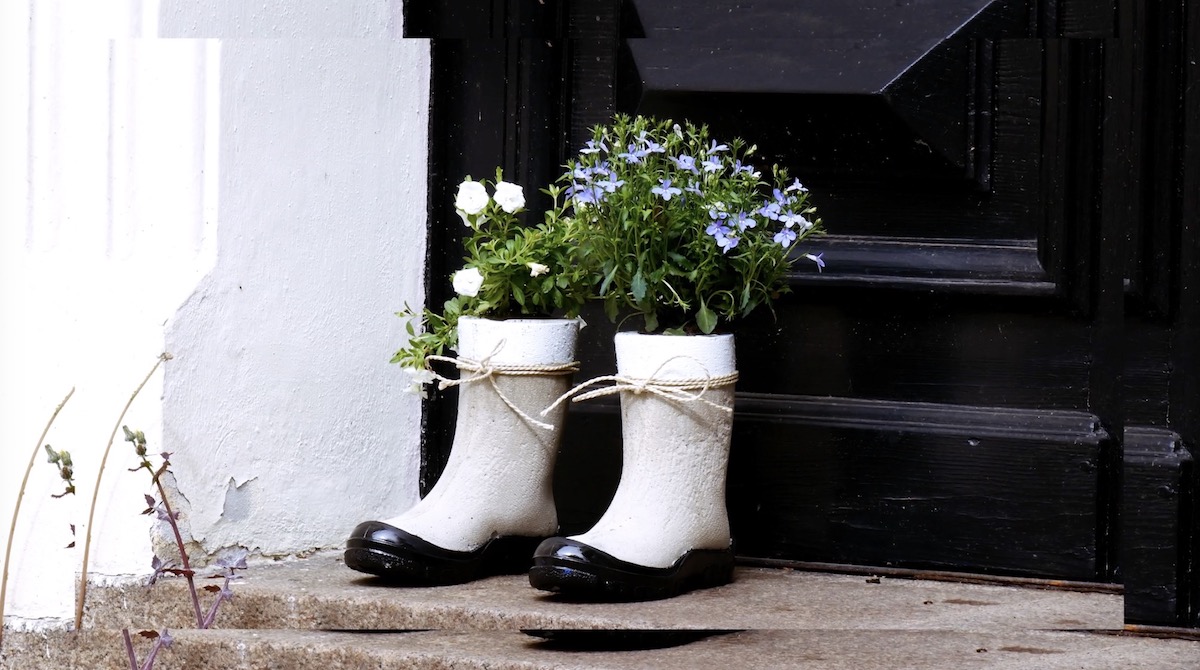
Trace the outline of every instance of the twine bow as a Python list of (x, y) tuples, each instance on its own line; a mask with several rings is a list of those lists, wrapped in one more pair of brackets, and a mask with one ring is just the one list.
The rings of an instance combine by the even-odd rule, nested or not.
[[(433, 375), (439, 382), (438, 386), (439, 390), (486, 380), (490, 383), (497, 395), (510, 409), (524, 420), (545, 430), (554, 430), (553, 424), (537, 420), (516, 406), (506, 395), (497, 384), (496, 377), (501, 375), (512, 376), (560, 376), (574, 374), (579, 368), (579, 362), (573, 361), (568, 363), (551, 365), (535, 364), (524, 365), (512, 364), (492, 364), (492, 360), (505, 346), (507, 340), (501, 339), (491, 353), (479, 360), (459, 356), (454, 358), (437, 355), (427, 356), (426, 361), (440, 361), (454, 364), (464, 375), (457, 379), (447, 378), (434, 371)], [(464, 376), (468, 372), (472, 376)]]
[[(635, 394), (650, 393), (665, 399), (683, 403), (700, 402), (727, 413), (732, 413), (732, 407), (713, 402), (704, 397), (708, 390), (734, 384), (739, 376), (736, 372), (714, 377), (701, 362), (694, 358), (682, 355), (668, 358), (647, 378), (636, 378), (623, 375), (607, 375), (594, 378), (578, 385), (561, 396), (540, 414), (544, 416), (568, 399), (577, 402), (628, 391)], [(690, 360), (701, 368), (704, 376), (679, 379), (659, 379), (658, 375), (666, 365), (676, 360)], [(583, 392), (587, 387), (606, 382), (614, 382), (611, 386)]]

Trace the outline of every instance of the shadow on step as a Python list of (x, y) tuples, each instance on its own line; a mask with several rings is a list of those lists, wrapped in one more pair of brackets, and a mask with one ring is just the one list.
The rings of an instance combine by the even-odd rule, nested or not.
[(731, 629), (725, 630), (708, 629), (692, 630), (634, 630), (528, 629), (521, 632), (542, 640), (538, 647), (560, 651), (623, 651), (665, 648), (681, 646), (713, 636), (722, 635), (741, 631)]

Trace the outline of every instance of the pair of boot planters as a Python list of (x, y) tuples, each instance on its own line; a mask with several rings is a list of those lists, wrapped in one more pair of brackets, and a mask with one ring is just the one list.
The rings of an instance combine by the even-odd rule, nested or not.
[(492, 575), (528, 572), (532, 587), (580, 600), (649, 600), (731, 582), (734, 563), (725, 498), (736, 372), (733, 335), (679, 336), (620, 333), (616, 336), (617, 374), (604, 380), (615, 384), (589, 394), (620, 393), (624, 464), (618, 488), (608, 509), (590, 531), (560, 538), (551, 482), (563, 424), (579, 324), (578, 320), (489, 320), (465, 317), (459, 323), (460, 394), (455, 437), (447, 467), (431, 492), (408, 511), (390, 519), (360, 523), (347, 541), (346, 566), (399, 584), (430, 585), (459, 583)]

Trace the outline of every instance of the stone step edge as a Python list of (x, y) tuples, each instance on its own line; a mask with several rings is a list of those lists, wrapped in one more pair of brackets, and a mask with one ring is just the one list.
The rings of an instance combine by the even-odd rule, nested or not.
[[(216, 620), (216, 628), (337, 630), (446, 629), (507, 630), (532, 628), (623, 629), (819, 629), (823, 628), (1018, 629), (1121, 629), (1123, 621), (1121, 597), (1113, 594), (1077, 593), (1007, 587), (813, 573), (767, 568), (737, 567), (734, 583), (661, 601), (591, 604), (567, 603), (531, 588), (523, 575), (496, 577), (454, 586), (418, 588), (390, 587), (347, 569), (336, 555), (322, 555), (252, 568), (233, 586), (234, 600), (223, 604)], [(182, 578), (165, 578), (152, 588), (136, 585), (91, 588), (83, 628), (167, 626), (173, 628), (195, 628), (195, 616)], [(201, 608), (206, 610), (214, 594), (202, 593)]]
[[(776, 630), (743, 631), (710, 636), (682, 645), (640, 649), (615, 649), (603, 644), (591, 648), (543, 640), (515, 631), (430, 631), (382, 634), (288, 630), (230, 630), (173, 630), (174, 643), (159, 656), (158, 668), (212, 668), (245, 669), (283, 666), (295, 670), (366, 667), (489, 670), (594, 670), (618, 667), (674, 669), (704, 667), (736, 660), (753, 661), (756, 668), (795, 668), (799, 670), (851, 666), (861, 670), (903, 667), (1085, 667), (1098, 670), (1108, 668), (1153, 667), (1159, 670), (1194, 670), (1200, 657), (1200, 644), (1194, 642), (1117, 636), (1081, 632), (869, 631), (798, 631)], [(64, 632), (6, 634), (0, 670), (25, 670), (116, 668), (129, 666), (119, 630), (86, 630), (79, 634)], [(141, 661), (150, 643), (142, 639), (136, 645)]]

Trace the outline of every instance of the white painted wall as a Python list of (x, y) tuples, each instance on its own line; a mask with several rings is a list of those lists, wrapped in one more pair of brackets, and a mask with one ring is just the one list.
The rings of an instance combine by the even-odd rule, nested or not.
[[(244, 3), (227, 0), (33, 0), (0, 5), (0, 275), (0, 539), (5, 541), (20, 478), (46, 418), (71, 386), (78, 387), (47, 440), (75, 456), (79, 496), (51, 501), (61, 485), (39, 455), (15, 537), (5, 624), (21, 626), (70, 618), (81, 551), (65, 549), (73, 522), (82, 536), (99, 457), (121, 408), (161, 350), (176, 355), (138, 397), (125, 422), (146, 432), (153, 450), (171, 450), (179, 487), (189, 509), (186, 524), (207, 553), (236, 544), (273, 557), (339, 545), (357, 520), (396, 513), (416, 501), (420, 406), (388, 359), (402, 339), (403, 324), (392, 312), (422, 299), (429, 52), (425, 42), (399, 39), (400, 3), (375, 0)], [(149, 488), (145, 473), (126, 472), (137, 460), (118, 437), (100, 493), (91, 571), (101, 577), (147, 573), (151, 550), (141, 493)]]

